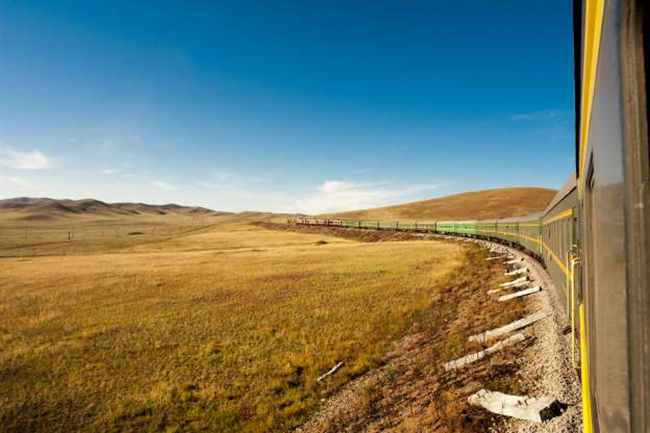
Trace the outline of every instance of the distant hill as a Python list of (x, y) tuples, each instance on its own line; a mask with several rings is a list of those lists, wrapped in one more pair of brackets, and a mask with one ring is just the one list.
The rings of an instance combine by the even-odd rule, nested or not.
[(552, 189), (533, 187), (516, 187), (508, 188), (483, 190), (452, 195), (440, 198), (378, 208), (337, 213), (324, 214), (323, 217), (332, 217), (358, 219), (400, 220), (462, 220), (502, 218), (521, 216), (544, 210), (557, 191)]
[(163, 216), (168, 215), (192, 217), (204, 217), (230, 215), (230, 212), (220, 212), (200, 207), (191, 207), (174, 204), (154, 205), (139, 203), (107, 203), (93, 199), (85, 199), (79, 200), (19, 197), (10, 199), (0, 200), (0, 217), (7, 217), (15, 220), (30, 221), (54, 221), (77, 217), (104, 218), (147, 216)]
[(241, 211), (243, 212), (236, 213), (224, 218), (224, 221), (243, 222), (272, 222), (279, 223), (286, 222), (288, 218), (293, 218), (308, 215), (285, 213), (278, 213), (254, 211)]

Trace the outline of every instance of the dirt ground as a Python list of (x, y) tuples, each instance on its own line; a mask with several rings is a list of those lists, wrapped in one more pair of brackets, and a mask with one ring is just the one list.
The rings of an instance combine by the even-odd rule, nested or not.
[(334, 227), (307, 225), (286, 224), (267, 222), (259, 222), (253, 224), (267, 229), (287, 231), (302, 233), (330, 235), (364, 242), (412, 241), (421, 241), (425, 238), (419, 233), (411, 233), (388, 230), (376, 230)]

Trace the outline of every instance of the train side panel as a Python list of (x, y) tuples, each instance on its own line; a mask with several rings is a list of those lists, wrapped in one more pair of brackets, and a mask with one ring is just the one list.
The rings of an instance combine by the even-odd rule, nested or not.
[[(626, 204), (628, 213), (639, 204), (627, 202), (625, 186), (631, 184), (626, 172), (624, 153), (626, 146), (626, 128), (633, 119), (624, 116), (634, 95), (623, 95), (623, 82), (631, 84), (632, 78), (620, 76), (628, 59), (622, 54), (634, 54), (629, 45), (640, 33), (632, 37), (630, 26), (638, 18), (628, 14), (637, 1), (607, 1), (586, 2), (583, 17), (586, 24), (582, 52), (583, 63), (581, 96), (583, 102), (580, 113), (579, 188), (581, 205), (584, 288), (583, 294), (586, 361), (584, 365), (588, 395), (587, 412), (596, 431), (613, 432), (649, 431), (648, 414), (642, 407), (649, 407), (650, 391), (639, 389), (639, 384), (648, 383), (648, 364), (637, 370), (631, 369), (630, 361), (638, 350), (648, 350), (648, 340), (631, 340), (631, 331), (640, 326), (648, 329), (648, 317), (633, 319), (631, 314), (638, 307), (629, 303), (630, 296), (636, 294), (637, 286), (629, 284), (627, 270), (630, 265), (627, 247), (635, 242), (635, 237), (626, 240)], [(635, 390), (640, 391), (636, 399), (629, 399)], [(644, 82), (637, 82), (639, 91), (645, 87)]]
[(523, 248), (531, 253), (536, 257), (541, 258), (543, 253), (542, 234), (542, 229), (541, 214), (536, 214), (525, 217), (518, 218), (518, 242)]
[(558, 193), (557, 198), (550, 209), (546, 212), (541, 224), (542, 238), (542, 258), (553, 281), (567, 315), (571, 315), (570, 306), (571, 294), (569, 290), (571, 286), (571, 278), (573, 278), (571, 263), (573, 257), (571, 253), (576, 253), (578, 241), (577, 237), (578, 195), (574, 180), (572, 180)]
[(497, 220), (482, 220), (476, 222), (476, 235), (486, 238), (495, 238), (497, 233), (496, 229), (497, 225)]
[(518, 227), (517, 218), (509, 218), (505, 219), (499, 219), (497, 222), (497, 231), (496, 236), (503, 241), (514, 244), (518, 243)]

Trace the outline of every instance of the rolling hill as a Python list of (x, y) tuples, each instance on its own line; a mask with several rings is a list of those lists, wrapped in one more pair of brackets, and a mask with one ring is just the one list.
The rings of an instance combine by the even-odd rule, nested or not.
[(490, 189), (457, 194), (439, 198), (377, 208), (336, 213), (325, 214), (320, 216), (327, 217), (362, 219), (399, 220), (430, 220), (439, 219), (457, 220), (503, 218), (521, 216), (544, 210), (557, 191), (552, 189), (535, 187), (515, 187), (511, 188)]
[(237, 213), (231, 212), (216, 211), (202, 207), (194, 207), (175, 204), (154, 205), (142, 203), (108, 203), (94, 199), (86, 199), (78, 200), (20, 197), (0, 200), (0, 221), (19, 223), (85, 223), (117, 221), (124, 223), (154, 222), (163, 223), (171, 223), (178, 219), (215, 218), (223, 222), (243, 222), (266, 221), (283, 222), (289, 217), (295, 217), (295, 214), (247, 211)]
[(80, 217), (93, 218), (119, 218), (145, 216), (154, 217), (170, 216), (203, 217), (228, 215), (232, 213), (215, 211), (201, 207), (195, 207), (183, 206), (175, 204), (153, 205), (141, 203), (107, 203), (93, 199), (74, 200), (62, 199), (20, 197), (9, 199), (0, 200), (0, 217), (16, 220), (27, 221), (54, 221)]

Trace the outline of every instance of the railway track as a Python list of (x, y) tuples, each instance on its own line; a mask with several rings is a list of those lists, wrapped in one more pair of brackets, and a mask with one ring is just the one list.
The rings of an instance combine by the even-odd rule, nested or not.
[[(532, 343), (522, 347), (514, 347), (510, 350), (521, 351), (518, 356), (523, 360), (519, 374), (527, 378), (534, 387), (537, 394), (559, 402), (565, 408), (559, 416), (553, 418), (542, 424), (534, 425), (527, 421), (512, 420), (508, 423), (514, 431), (555, 432), (559, 431), (574, 432), (582, 431), (582, 411), (580, 382), (574, 366), (575, 352), (571, 343), (571, 333), (565, 331), (571, 328), (570, 318), (565, 315), (562, 305), (563, 300), (559, 297), (552, 278), (538, 258), (516, 246), (507, 245), (498, 241), (463, 235), (434, 232), (432, 226), (426, 231), (420, 227), (416, 230), (401, 228), (397, 224), (390, 227), (384, 226), (378, 230), (401, 232), (416, 236), (476, 244), (483, 248), (491, 250), (492, 257), (485, 260), (495, 259), (513, 268), (526, 269), (524, 285), (516, 285), (511, 288), (485, 288), (488, 294), (492, 293), (493, 301), (497, 304), (502, 295), (538, 286), (541, 290), (525, 295), (528, 313), (532, 315), (541, 315), (546, 318), (534, 323), (524, 329), (527, 337)], [(335, 222), (296, 220), (291, 223), (306, 226), (338, 227), (345, 229)], [(349, 229), (358, 230), (359, 226), (371, 231), (377, 230), (376, 224), (357, 224)], [(506, 339), (512, 336), (512, 332), (505, 332), (502, 337)], [(522, 276), (513, 275), (513, 282)], [(507, 308), (507, 302), (503, 302), (503, 308)]]

